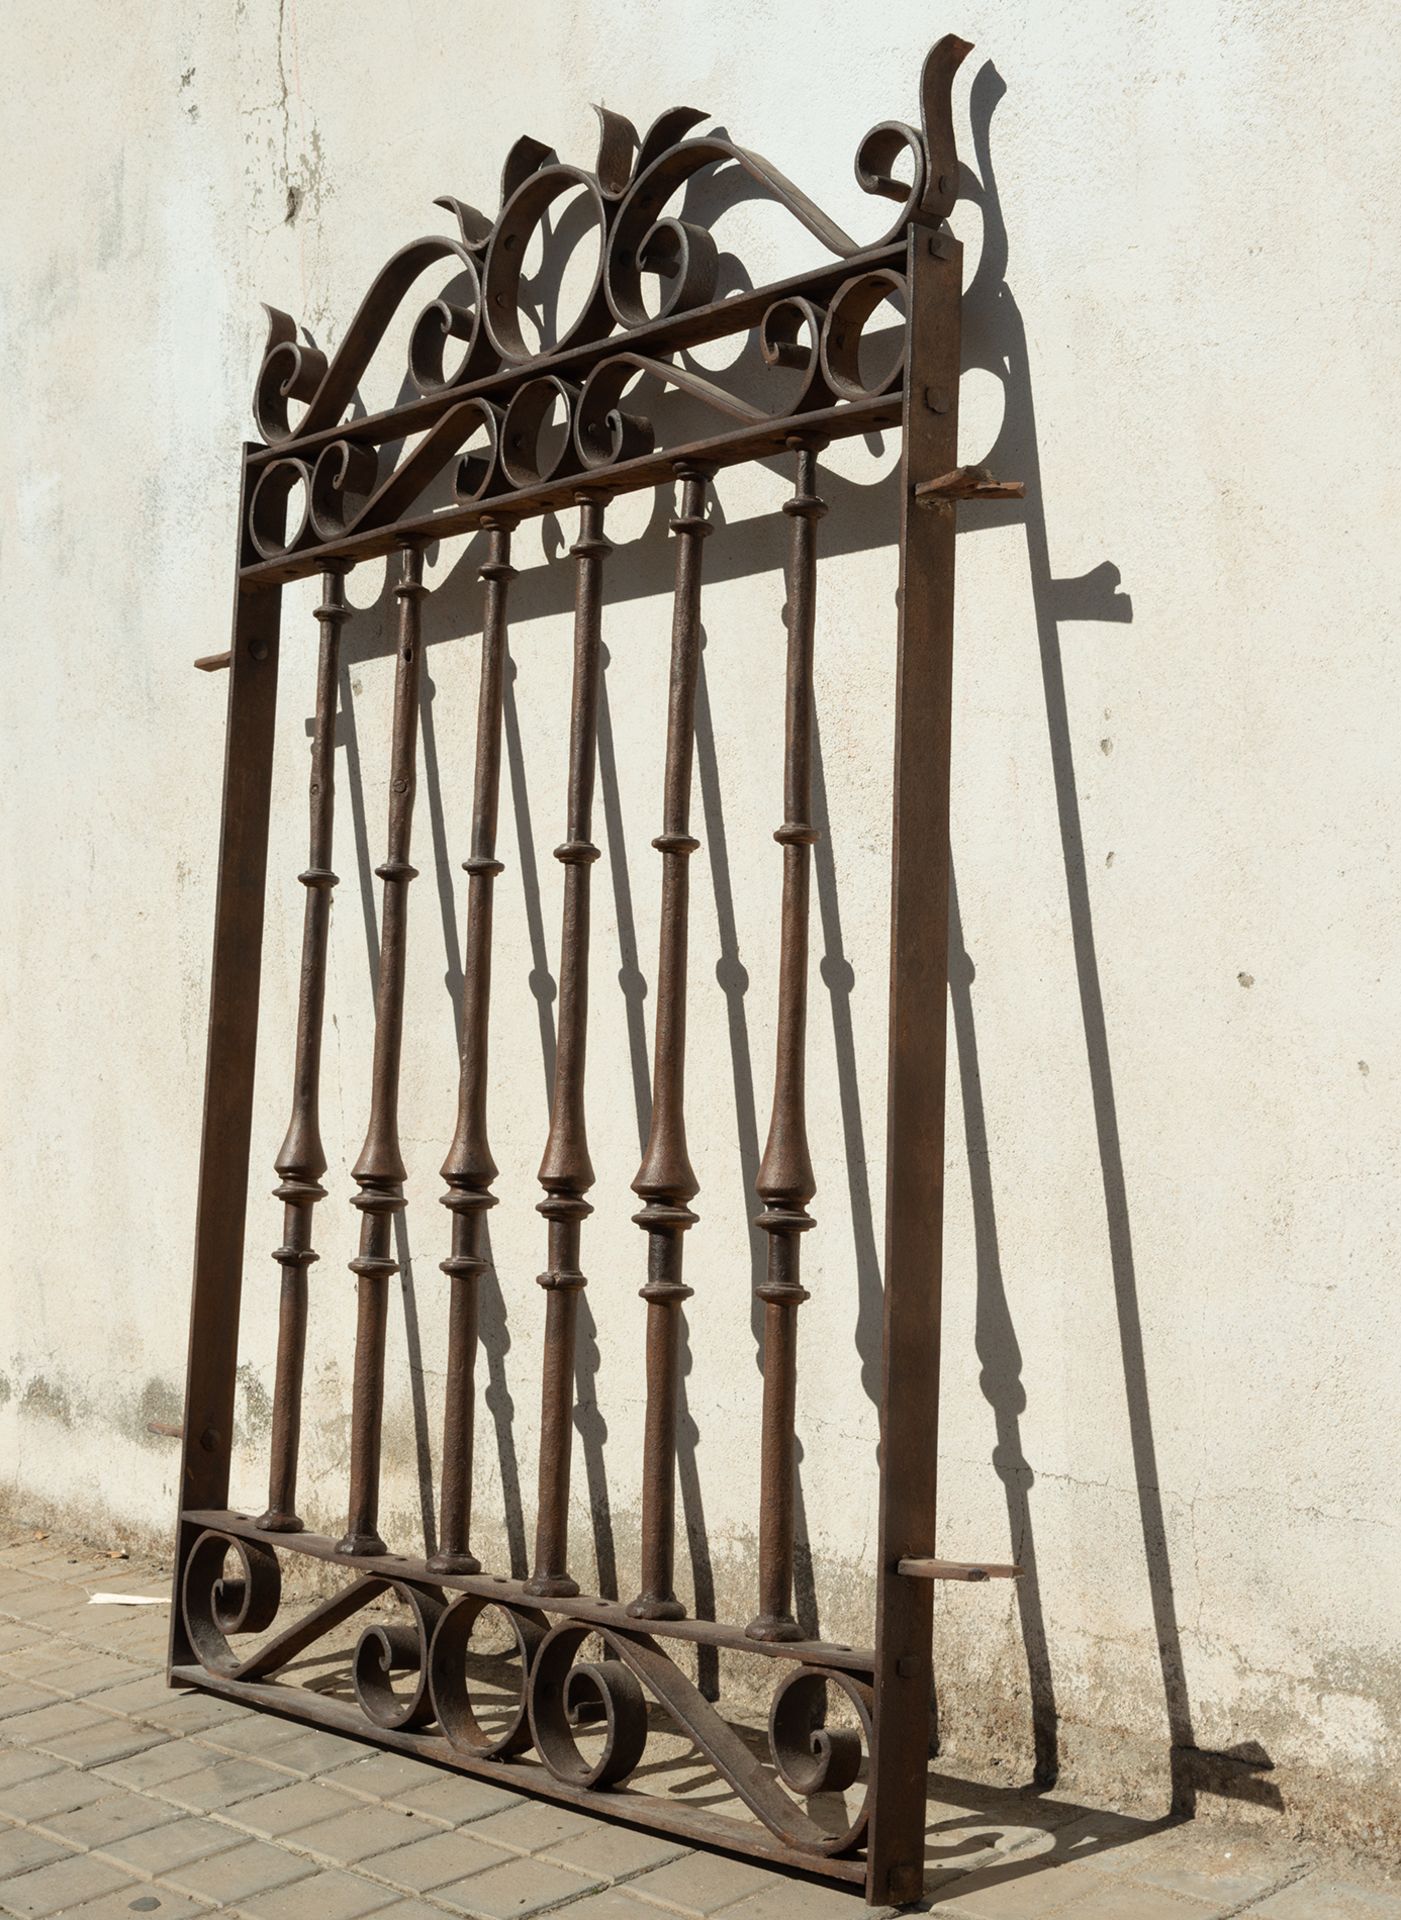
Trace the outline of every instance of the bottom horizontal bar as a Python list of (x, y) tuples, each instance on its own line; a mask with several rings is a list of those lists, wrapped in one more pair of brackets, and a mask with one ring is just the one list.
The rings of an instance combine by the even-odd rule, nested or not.
[(1024, 1573), (1019, 1565), (991, 1563), (966, 1563), (933, 1558), (915, 1557), (901, 1559), (898, 1563), (898, 1573), (907, 1577), (920, 1579), (977, 1582), (995, 1578), (1018, 1578)]
[(621, 1787), (604, 1790), (580, 1789), (558, 1779), (539, 1764), (496, 1758), (475, 1758), (436, 1734), (401, 1731), (379, 1727), (343, 1703), (305, 1689), (271, 1682), (229, 1682), (196, 1665), (175, 1665), (169, 1670), (172, 1685), (202, 1690), (254, 1708), (298, 1720), (328, 1731), (422, 1759), (441, 1768), (465, 1773), (506, 1788), (573, 1806), (586, 1813), (702, 1846), (714, 1847), (819, 1878), (863, 1886), (867, 1867), (864, 1858), (836, 1859), (786, 1847), (759, 1827), (693, 1807), (672, 1807), (658, 1797)]

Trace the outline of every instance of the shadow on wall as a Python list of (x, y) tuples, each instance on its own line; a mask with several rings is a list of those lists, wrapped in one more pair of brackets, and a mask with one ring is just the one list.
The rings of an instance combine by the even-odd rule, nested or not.
[[(991, 157), (991, 122), (1006, 85), (990, 63), (980, 70), (970, 95), (976, 172), (964, 168), (963, 197), (982, 211), (984, 248), (964, 306), (964, 367), (990, 370), (1004, 387), (1004, 423), (987, 461), (996, 475), (1026, 482), (1022, 507), (962, 507), (961, 534), (1021, 523), (1025, 533), (1081, 1015), (1102, 1179), (1103, 1200), (1142, 1536), (1168, 1726), (1174, 1812), (1190, 1813), (1201, 1790), (1280, 1808), (1279, 1790), (1259, 1776), (1271, 1763), (1253, 1742), (1219, 1755), (1196, 1748), (1185, 1678), (1157, 1466), (1124, 1170), (1079, 811), (1059, 636), (1062, 621), (1131, 622), (1132, 606), (1110, 561), (1077, 578), (1056, 579), (1051, 572), (1026, 334), (1007, 280), (1007, 241)], [(976, 1344), (982, 1390), (995, 1418), (994, 1468), (1004, 1486), (1013, 1554), (1026, 1571), (1016, 1589), (1032, 1704), (1035, 1787), (1053, 1784), (1060, 1768), (1053, 1664), (1039, 1591), (1031, 1496), (1036, 1477), (1022, 1446), (1022, 1362), (1002, 1270), (974, 1009), (974, 973), (954, 883), (950, 911), (950, 991), (976, 1243)], [(822, 975), (835, 1046), (858, 1296), (856, 1345), (864, 1391), (878, 1399), (882, 1286), (876, 1203), (871, 1195), (851, 1000), (856, 975), (846, 957), (819, 737), (814, 768), (815, 872)], [(745, 1004), (749, 981), (740, 952), (720, 766), (703, 667), (696, 711), (697, 794), (720, 940), (715, 975), (725, 999), (740, 1169), (752, 1221), (765, 1110), (757, 1093)], [(598, 739), (599, 800), (620, 945), (616, 985), (624, 1003), (640, 1152), (651, 1116), (645, 977), (637, 943), (605, 659)], [(536, 828), (509, 668), (504, 720), (505, 768), (521, 858), (542, 1066), (542, 1138), (554, 1068), (556, 987), (535, 862)], [(512, 1574), (526, 1575), (529, 1548), (508, 1375), (509, 1311), (493, 1271), (481, 1283), (480, 1364), (499, 1456)], [(355, 841), (371, 994), (378, 960), (370, 827), (366, 820), (351, 678), (356, 665), (391, 646), (381, 607), (347, 627), (338, 732)], [(606, 1460), (607, 1424), (596, 1394), (598, 1351), (586, 1293), (580, 1307), (575, 1419), (592, 1517), (600, 1593), (618, 1595)], [(463, 974), (452, 842), (463, 830), (444, 816), (429, 672), (422, 691), (423, 770), (445, 955), (445, 987), (459, 1017)], [(824, 472), (823, 554), (888, 546), (896, 520), (898, 474), (862, 488)], [(441, 1414), (425, 1400), (408, 1216), (395, 1216), (425, 1550), (436, 1545), (431, 1435)], [(684, 1393), (690, 1358), (683, 1336), (678, 1481), (698, 1611), (713, 1613), (714, 1589), (698, 1456), (699, 1430)], [(778, 512), (728, 528), (707, 549), (706, 580), (767, 575), (786, 546)], [(650, 524), (606, 585), (610, 599), (670, 595), (669, 500), (659, 492)], [(474, 580), (485, 544), (474, 538), (425, 604), (425, 643), (458, 637), (478, 620)], [(571, 568), (553, 564), (524, 573), (512, 593), (514, 620), (566, 613), (572, 604)], [(757, 189), (735, 171), (691, 183), (685, 213), (702, 223)], [(801, 1493), (800, 1464), (796, 1612), (807, 1634), (820, 1632)], [(558, 288), (539, 279), (529, 290), (548, 330)], [(747, 284), (739, 262), (723, 256), (721, 290)], [(702, 1690), (716, 1691), (715, 1653), (702, 1654)], [(751, 1227), (753, 1279), (764, 1273), (759, 1231)], [(762, 1364), (759, 1302), (752, 1318), (755, 1365)], [(540, 804), (552, 820), (560, 797), (550, 792)], [(756, 1064), (765, 1087), (771, 1062)]]

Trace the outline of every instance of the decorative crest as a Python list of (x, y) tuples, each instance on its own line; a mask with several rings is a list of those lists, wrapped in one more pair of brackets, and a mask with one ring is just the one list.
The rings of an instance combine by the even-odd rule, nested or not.
[[(592, 172), (560, 159), (553, 147), (523, 135), (506, 155), (495, 219), (450, 194), (434, 202), (454, 216), (458, 236), (430, 235), (411, 241), (383, 266), (332, 357), (301, 340), (291, 316), (273, 307), (254, 397), (254, 415), (267, 445), (249, 507), (250, 562), (277, 563), (398, 524), (430, 485), (449, 474), (450, 507), (461, 516), (499, 501), (528, 512), (532, 491), (665, 453), (652, 417), (623, 407), (624, 395), (644, 375), (751, 429), (883, 398), (901, 385), (901, 362), (866, 372), (863, 336), (875, 314), (903, 301), (903, 240), (911, 223), (937, 225), (952, 208), (957, 185), (950, 88), (969, 43), (945, 35), (925, 58), (920, 90), (921, 125), (881, 122), (858, 144), (854, 173), (862, 191), (898, 209), (874, 241), (857, 241), (765, 158), (718, 133), (695, 133), (707, 114), (688, 105), (669, 108), (640, 136), (627, 116), (599, 105), (599, 142)], [(737, 167), (819, 243), (831, 260), (794, 280), (717, 301), (720, 253), (711, 230), (685, 211), (692, 181), (720, 167)], [(538, 344), (525, 260), (561, 202), (582, 200), (599, 236), (598, 256), (577, 311), (548, 344)], [(406, 371), (412, 398), (380, 416), (345, 420), (363, 377), (416, 280), (441, 262), (450, 278), (411, 326)], [(802, 374), (796, 399), (787, 381), (776, 409), (723, 389), (677, 358), (690, 347), (740, 331), (757, 331), (764, 366)], [(387, 466), (380, 447), (427, 429), (397, 466)], [(853, 421), (839, 433), (883, 422)]]

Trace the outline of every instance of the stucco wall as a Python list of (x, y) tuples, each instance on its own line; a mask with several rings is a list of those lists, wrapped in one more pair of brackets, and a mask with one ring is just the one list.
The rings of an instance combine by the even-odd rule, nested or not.
[[(707, 105), (860, 233), (873, 231), (849, 157), (866, 127), (910, 114), (924, 45), (951, 27), (978, 43), (958, 87), (969, 194), (952, 223), (969, 248), (964, 455), (1027, 482), (1026, 509), (969, 512), (960, 541), (941, 1546), (951, 1556), (1017, 1557), (1029, 1576), (1009, 1588), (941, 1591), (936, 1612), (944, 1735), (1025, 1778), (1035, 1750), (1089, 1790), (1164, 1800), (1171, 1747), (1237, 1751), (1236, 1763), (1178, 1761), (1224, 1793), (1323, 1831), (1396, 1836), (1399, 1762), (1394, 8), (331, 7), (324, 0), (10, 10), (1, 332), (4, 858), (0, 861), (6, 1266), (0, 1287), (0, 1481), (14, 1505), (118, 1534), (167, 1536), (175, 1499), (174, 1446), (149, 1421), (179, 1418), (219, 796), (224, 688), (189, 663), (226, 643), (239, 444), (262, 342), (261, 297), (289, 309), (331, 347), (382, 260), (452, 192), (489, 209), (510, 140), (522, 130), (588, 164), (594, 98), (645, 124), (677, 98)], [(710, 546), (693, 877), (691, 1138), (702, 1223), (687, 1243), (691, 1306), (683, 1494), (701, 1589), (725, 1613), (750, 1612), (758, 1387), (746, 1221), (766, 1121), (776, 989), (781, 473), (723, 482)], [(878, 1333), (895, 445), (843, 449), (818, 624), (822, 797), (832, 828), (818, 857), (810, 1091), (818, 1223), (802, 1320), (802, 1483), (813, 1578), (803, 1602), (835, 1637), (864, 1635), (869, 1607)], [(621, 504), (612, 528), (589, 1083), (597, 1208), (576, 1455), (576, 1565), (626, 1592), (636, 1574), (642, 1237), (629, 1223), (650, 1035), (669, 563), (664, 526)], [(558, 933), (570, 524), (548, 521), (521, 538), (496, 978), (496, 1287), (489, 1295), (481, 1413), (480, 1545), (520, 1564), (534, 1475), (543, 1228), (536, 1213)], [(479, 593), (461, 547), (445, 546), (431, 576), (403, 1129), (412, 1201), (387, 1396), (386, 1529), (401, 1546), (419, 1538), (425, 1449), (437, 1446), (446, 1246), (436, 1170), (450, 1134)], [(324, 1106), (332, 1198), (320, 1209), (303, 1492), (309, 1519), (334, 1530), (344, 1510), (351, 1284), (346, 1203), (368, 1099), (374, 891), (383, 852), (388, 659), (383, 562), (351, 580)], [(286, 1120), (314, 657), (310, 586), (289, 591), (235, 1498), (261, 1504), (279, 1233), (271, 1165)], [(752, 205), (721, 236), (764, 278), (806, 257)], [(365, 398), (394, 398), (400, 363), (381, 363)]]

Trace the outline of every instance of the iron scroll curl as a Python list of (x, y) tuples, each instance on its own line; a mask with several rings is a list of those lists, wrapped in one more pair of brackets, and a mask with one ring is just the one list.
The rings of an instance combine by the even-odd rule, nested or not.
[[(599, 108), (600, 138), (593, 171), (561, 161), (552, 147), (527, 137), (515, 142), (503, 170), (500, 207), (494, 221), (450, 194), (436, 201), (457, 218), (459, 236), (428, 235), (407, 243), (380, 270), (332, 357), (297, 336), (296, 322), (283, 310), (268, 306), (268, 336), (254, 391), (254, 417), (268, 447), (285, 445), (337, 426), (414, 282), (439, 261), (451, 264), (450, 284), (424, 306), (411, 329), (406, 372), (413, 391), (424, 396), (462, 388), (536, 359), (521, 329), (521, 270), (530, 244), (557, 199), (582, 192), (600, 231), (600, 257), (579, 313), (552, 350), (595, 341), (704, 304), (713, 298), (718, 254), (709, 230), (666, 209), (692, 178), (711, 167), (734, 163), (838, 260), (897, 241), (913, 219), (935, 223), (951, 209), (957, 184), (950, 87), (970, 44), (950, 34), (936, 43), (925, 60), (921, 81), (921, 126), (886, 120), (867, 132), (857, 148), (853, 171), (863, 193), (898, 204), (896, 216), (877, 239), (858, 242), (765, 157), (720, 135), (687, 136), (706, 115), (689, 106), (668, 109), (641, 140), (625, 115)], [(643, 295), (644, 276), (662, 282), (655, 311)], [(294, 426), (289, 410), (295, 402), (306, 408)], [(902, 159), (910, 166), (908, 182), (896, 177)]]
[[(268, 1679), (370, 1602), (392, 1596), (406, 1612), (408, 1621), (371, 1621), (360, 1634), (349, 1660), (356, 1706), (372, 1726), (398, 1732), (440, 1732), (450, 1751), (475, 1762), (531, 1758), (572, 1790), (621, 1790), (643, 1764), (657, 1707), (781, 1843), (819, 1858), (851, 1855), (864, 1844), (867, 1820), (864, 1798), (851, 1815), (838, 1797), (857, 1782), (871, 1739), (871, 1687), (861, 1675), (836, 1668), (789, 1667), (774, 1687), (768, 1721), (769, 1767), (759, 1764), (748, 1741), (704, 1697), (651, 1634), (588, 1620), (550, 1620), (545, 1612), (500, 1595), (466, 1593), (450, 1600), (434, 1584), (385, 1576), (364, 1576), (271, 1636), (253, 1653), (236, 1651), (230, 1639), (268, 1633), (282, 1605), (279, 1560), (272, 1546), (211, 1528), (200, 1535), (189, 1555), (181, 1590), (183, 1623), (201, 1666), (223, 1680)], [(495, 1615), (509, 1630), (519, 1674), (517, 1703), (501, 1709), (499, 1681), (492, 1689), (493, 1719), (475, 1697), (471, 1635), (484, 1614)], [(828, 1729), (827, 1708), (833, 1688), (846, 1702), (855, 1725)], [(231, 1553), (238, 1571), (225, 1571)]]

